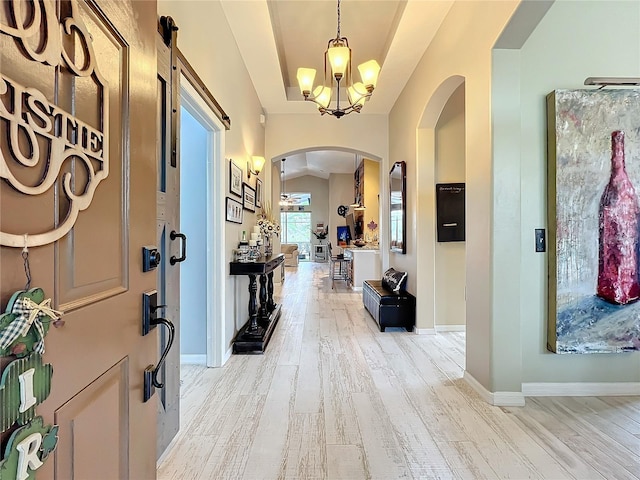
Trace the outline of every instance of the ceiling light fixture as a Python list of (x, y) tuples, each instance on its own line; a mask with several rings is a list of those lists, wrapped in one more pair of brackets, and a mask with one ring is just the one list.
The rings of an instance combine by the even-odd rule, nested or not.
[[(337, 34), (336, 38), (329, 40), (324, 60), (324, 83), (314, 88), (314, 81), (317, 70), (309, 68), (298, 68), (297, 77), (300, 89), (305, 100), (312, 101), (317, 104), (318, 109), (322, 115), (328, 114), (339, 118), (354, 111), (359, 113), (363, 105), (371, 96), (376, 85), (380, 69), (379, 65), (374, 59), (357, 66), (363, 82), (352, 83), (351, 70), (351, 50), (346, 37), (341, 37), (340, 24), (340, 0), (337, 1)], [(340, 108), (340, 95), (341, 81), (347, 90), (348, 106), (344, 108)], [(336, 109), (329, 108), (332, 98), (333, 90), (333, 79), (336, 83)]]

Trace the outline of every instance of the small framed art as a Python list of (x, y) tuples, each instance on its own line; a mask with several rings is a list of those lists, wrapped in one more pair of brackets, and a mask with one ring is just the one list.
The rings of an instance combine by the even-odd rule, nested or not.
[(229, 197), (226, 197), (226, 221), (234, 223), (243, 224), (243, 204)]
[(229, 189), (231, 193), (239, 197), (243, 197), (242, 186), (242, 169), (238, 166), (230, 158), (230, 178)]
[(263, 204), (263, 185), (262, 181), (258, 178), (257, 180), (256, 178), (256, 189), (255, 204), (256, 208), (262, 208)]
[(243, 182), (243, 208), (251, 212), (255, 212), (256, 206), (256, 190), (252, 188), (249, 184)]

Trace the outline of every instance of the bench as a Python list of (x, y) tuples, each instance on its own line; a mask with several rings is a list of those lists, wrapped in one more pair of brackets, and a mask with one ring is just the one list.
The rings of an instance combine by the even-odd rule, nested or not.
[(378, 324), (380, 331), (384, 332), (386, 327), (402, 327), (411, 332), (415, 325), (416, 297), (403, 289), (406, 278), (406, 273), (388, 269), (381, 280), (364, 280), (363, 285), (363, 301), (366, 309)]

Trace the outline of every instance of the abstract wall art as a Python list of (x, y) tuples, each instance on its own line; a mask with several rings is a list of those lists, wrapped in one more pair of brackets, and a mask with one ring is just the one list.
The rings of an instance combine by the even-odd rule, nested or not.
[(640, 89), (605, 89), (601, 90), (557, 90), (547, 95), (548, 129), (549, 297), (547, 347), (555, 353), (617, 353), (640, 350), (639, 214), (640, 176)]

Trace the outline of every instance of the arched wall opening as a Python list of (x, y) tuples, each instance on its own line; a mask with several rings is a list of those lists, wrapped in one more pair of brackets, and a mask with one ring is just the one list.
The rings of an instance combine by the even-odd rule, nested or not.
[[(368, 239), (376, 239), (381, 252), (385, 249), (388, 242), (383, 225), (387, 224), (382, 204), (383, 198), (382, 189), (386, 188), (386, 170), (382, 166), (382, 159), (380, 155), (348, 147), (332, 145), (320, 145), (287, 151), (270, 157), (272, 216), (280, 216), (280, 196), (283, 192), (282, 175), (286, 177), (285, 185), (287, 194), (298, 193), (311, 193), (310, 213), (313, 228), (320, 222), (328, 227), (328, 235), (324, 243), (331, 242), (334, 248), (338, 245), (337, 234), (337, 227), (347, 226), (345, 216), (338, 213), (338, 206), (344, 206), (351, 212), (350, 206), (354, 201), (354, 172), (360, 161), (364, 161), (368, 170), (367, 177), (369, 184), (376, 184), (368, 190), (376, 192), (369, 202), (365, 202), (367, 207), (364, 211), (365, 225), (373, 220), (377, 227), (372, 231), (367, 230)], [(305, 163), (308, 154), (310, 171), (306, 172), (297, 170)], [(317, 171), (318, 163), (327, 160), (327, 168), (321, 172)], [(310, 237), (311, 250), (319, 242), (316, 238)], [(283, 239), (278, 237), (273, 248), (278, 250)], [(335, 165), (336, 158), (330, 158), (334, 153), (338, 162), (344, 161), (343, 165)], [(311, 259), (311, 256), (302, 255), (302, 259)], [(320, 154), (320, 160), (316, 156), (310, 157), (315, 154)], [(295, 178), (290, 178), (293, 171)], [(303, 243), (307, 247), (306, 239)], [(283, 164), (282, 159), (287, 159)]]
[(436, 209), (435, 186), (437, 182), (436, 166), (438, 161), (436, 133), (439, 119), (448, 102), (460, 87), (464, 93), (464, 77), (456, 75), (448, 78), (437, 88), (425, 107), (417, 132), (417, 183), (420, 187), (419, 198), (416, 207), (416, 237), (420, 239), (420, 247), (417, 251), (417, 269), (416, 290), (421, 294), (417, 296), (416, 329), (418, 333), (435, 333), (438, 314), (445, 308), (443, 299), (438, 298), (438, 290), (443, 286), (437, 286), (443, 274), (437, 270), (445, 267), (436, 258), (438, 247), (436, 240)]

